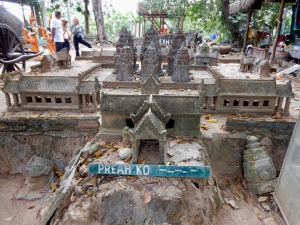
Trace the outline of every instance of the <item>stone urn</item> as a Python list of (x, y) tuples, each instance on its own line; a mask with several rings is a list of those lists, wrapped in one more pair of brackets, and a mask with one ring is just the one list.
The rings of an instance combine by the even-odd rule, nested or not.
[(281, 51), (275, 51), (274, 61), (275, 60), (277, 60), (288, 61), (288, 60), (290, 56), (289, 52)]
[(243, 157), (244, 161), (243, 165), (244, 171), (244, 175), (248, 183), (249, 189), (256, 194), (261, 194), (273, 191), (275, 190), (276, 182), (277, 182), (275, 166), (270, 156), (261, 145), (257, 137), (253, 136), (247, 137), (247, 143), (246, 148), (248, 149), (244, 151), (244, 155)]
[(231, 46), (229, 45), (220, 45), (218, 51), (219, 49), (219, 54), (223, 54), (221, 55), (225, 54), (229, 54), (231, 51)]

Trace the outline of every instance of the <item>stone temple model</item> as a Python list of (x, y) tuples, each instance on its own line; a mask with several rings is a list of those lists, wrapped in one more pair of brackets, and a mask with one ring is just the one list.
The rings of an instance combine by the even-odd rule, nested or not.
[(182, 42), (181, 48), (179, 50), (175, 58), (174, 63), (174, 72), (172, 76), (172, 80), (176, 82), (189, 82), (190, 80), (189, 72), (190, 66), (189, 55), (188, 50), (185, 46), (185, 42)]
[(246, 181), (247, 179), (249, 189), (256, 194), (261, 194), (270, 192), (275, 190), (275, 188), (277, 181), (276, 174), (276, 170), (273, 161), (269, 155), (261, 145), (257, 137), (253, 136), (247, 137), (247, 150), (244, 151), (244, 157), (243, 155), (244, 161), (243, 165)]
[(123, 27), (120, 32), (116, 50), (114, 57), (116, 66), (115, 70), (115, 74), (117, 75), (116, 79), (120, 81), (132, 80), (133, 76), (133, 73), (136, 66), (136, 61), (137, 57), (134, 48), (132, 35), (130, 33), (125, 27)]
[[(157, 52), (159, 67), (158, 65), (159, 71), (158, 69), (158, 74), (162, 74), (162, 56), (161, 47), (159, 43), (158, 32), (152, 25), (151, 28), (148, 30), (147, 30), (143, 40), (143, 44), (142, 45), (140, 59), (141, 57), (141, 62), (142, 64), (145, 57), (145, 55), (152, 41), (154, 44), (155, 48)], [(152, 49), (152, 46), (151, 47)]]
[(161, 68), (160, 69), (159, 54), (153, 42), (151, 42), (148, 47), (146, 52), (144, 53), (143, 60), (141, 63), (141, 67), (142, 81), (145, 81), (151, 73), (152, 75), (153, 73), (154, 78), (158, 80), (158, 76), (160, 72)]
[(186, 37), (185, 36), (180, 29), (175, 33), (174, 34), (172, 40), (172, 42), (168, 56), (168, 64), (167, 71), (168, 75), (172, 75), (174, 71), (174, 64), (175, 58), (178, 52), (182, 45), (182, 43), (186, 41)]

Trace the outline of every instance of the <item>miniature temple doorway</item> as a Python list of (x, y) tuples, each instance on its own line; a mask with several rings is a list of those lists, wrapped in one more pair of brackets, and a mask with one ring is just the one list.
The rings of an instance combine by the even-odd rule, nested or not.
[(159, 164), (160, 160), (159, 155), (159, 141), (155, 139), (144, 139), (140, 140), (138, 159), (138, 162), (142, 162), (145, 160), (146, 163), (147, 161), (147, 164)]
[[(153, 158), (159, 159), (159, 164), (165, 164), (164, 162), (166, 151), (166, 137), (167, 133), (166, 128), (166, 124), (169, 119), (171, 115), (164, 113), (162, 109), (154, 102), (153, 103), (151, 94), (149, 101), (145, 101), (136, 114), (132, 114), (131, 117), (135, 125), (134, 128), (129, 130), (129, 134), (131, 138), (132, 150), (133, 148), (132, 163), (138, 163), (138, 158), (140, 153), (147, 154), (147, 150), (142, 148), (146, 145), (151, 146), (149, 151), (157, 145), (156, 148), (158, 151), (158, 156)], [(150, 160), (152, 161), (152, 156)]]

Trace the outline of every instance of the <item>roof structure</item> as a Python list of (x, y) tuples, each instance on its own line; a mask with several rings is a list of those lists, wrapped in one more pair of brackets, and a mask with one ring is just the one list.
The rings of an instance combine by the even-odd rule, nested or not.
[(79, 85), (78, 77), (64, 77), (42, 76), (23, 76), (18, 80), (6, 80), (3, 89), (4, 92), (11, 93), (49, 93), (53, 94), (60, 93), (77, 94), (81, 94), (94, 93), (100, 90), (100, 86), (95, 86), (95, 82), (91, 81), (84, 81)]
[(135, 127), (133, 131), (130, 131), (130, 132), (134, 139), (159, 139), (157, 140), (165, 139), (167, 131), (165, 130), (165, 126), (163, 123), (153, 112), (151, 108), (149, 108), (146, 113), (142, 116), (140, 120), (138, 120)]
[(255, 79), (245, 81), (244, 79), (220, 79), (219, 84), (219, 95), (234, 96), (238, 95), (251, 96), (277, 96), (277, 91), (276, 80), (274, 79), (265, 80), (259, 79), (253, 80)]
[[(245, 10), (251, 7), (254, 9), (260, 9), (262, 4), (262, 3), (267, 2), (281, 2), (281, 0), (237, 0), (235, 1), (229, 5), (229, 13), (232, 14), (239, 12), (243, 10)], [(285, 0), (286, 3), (294, 3), (297, 1), (295, 0)]]

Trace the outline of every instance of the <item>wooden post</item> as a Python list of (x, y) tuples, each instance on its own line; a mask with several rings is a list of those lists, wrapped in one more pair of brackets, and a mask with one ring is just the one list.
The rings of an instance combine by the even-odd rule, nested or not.
[(282, 21), (283, 12), (285, 3), (285, 0), (282, 0), (281, 2), (278, 18), (277, 28), (276, 35), (273, 46), (272, 53), (270, 59), (270, 63), (271, 65), (273, 61), (275, 56), (276, 48), (277, 43), (279, 38), (280, 32)]
[(253, 11), (253, 9), (251, 6), (248, 10), (248, 18), (246, 26), (245, 34), (244, 35), (244, 39), (242, 51), (244, 53), (246, 48), (247, 42), (248, 37), (249, 29), (250, 24)]

